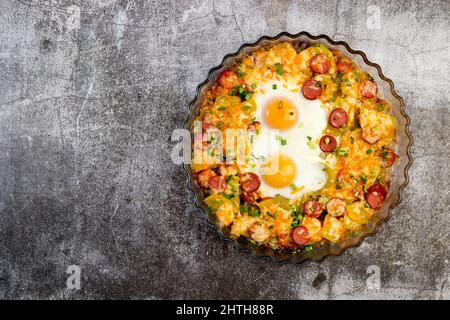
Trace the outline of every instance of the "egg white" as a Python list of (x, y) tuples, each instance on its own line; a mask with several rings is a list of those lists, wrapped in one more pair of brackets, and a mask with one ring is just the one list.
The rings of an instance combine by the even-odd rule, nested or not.
[[(273, 197), (278, 194), (290, 199), (299, 197), (305, 193), (318, 190), (324, 187), (327, 177), (324, 171), (324, 162), (320, 157), (321, 151), (318, 142), (327, 124), (327, 112), (319, 100), (308, 100), (304, 98), (298, 85), (283, 81), (274, 80), (274, 81), (262, 84), (256, 88), (254, 96), (257, 107), (255, 117), (261, 124), (260, 133), (252, 138), (249, 166), (248, 170), (253, 171), (261, 177), (261, 183), (260, 190), (263, 196)], [(292, 184), (297, 187), (297, 191), (293, 192), (292, 186), (281, 188), (275, 188), (267, 184), (261, 176), (261, 167), (268, 158), (281, 153), (292, 159), (296, 166), (296, 175)], [(266, 124), (264, 115), (265, 107), (275, 97), (283, 97), (290, 100), (297, 107), (298, 123), (291, 128), (284, 130), (273, 129)], [(286, 141), (285, 145), (280, 144), (282, 139)]]

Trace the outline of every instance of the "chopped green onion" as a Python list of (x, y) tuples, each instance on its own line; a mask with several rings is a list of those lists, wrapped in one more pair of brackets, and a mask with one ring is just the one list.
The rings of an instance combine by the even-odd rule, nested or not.
[(243, 78), (245, 74), (245, 73), (239, 70), (236, 72), (239, 78)]
[(312, 138), (309, 136), (307, 136), (308, 141), (307, 144), (309, 148), (313, 150), (315, 147), (312, 141)]
[(281, 145), (285, 145), (287, 144), (287, 140), (283, 138), (280, 136), (276, 136), (276, 140), (279, 141), (280, 141)]
[(337, 154), (340, 156), (344, 157), (348, 156), (348, 152), (344, 150), (340, 149), (338, 151), (337, 149)]
[(280, 63), (276, 63), (275, 66), (275, 70), (277, 74), (281, 76), (283, 72), (282, 69), (282, 65)]
[(330, 199), (328, 197), (322, 196), (319, 198), (319, 202), (323, 205), (326, 205)]

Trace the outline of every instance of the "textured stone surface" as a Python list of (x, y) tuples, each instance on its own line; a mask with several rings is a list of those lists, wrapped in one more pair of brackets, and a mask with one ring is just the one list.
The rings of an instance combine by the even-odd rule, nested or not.
[[(449, 263), (449, 180), (450, 166), (446, 157), (450, 132), (450, 46), (450, 3), (446, 1), (322, 1), (163, 1), (67, 0), (6, 0), (0, 2), (0, 93), (0, 298), (287, 298), (291, 299), (418, 298), (450, 298)], [(413, 149), (414, 163), (410, 171), (411, 182), (404, 192), (403, 202), (394, 210), (392, 219), (359, 248), (349, 250), (339, 257), (327, 258), (323, 263), (277, 264), (240, 252), (230, 244), (221, 240), (214, 229), (206, 224), (200, 211), (193, 206), (191, 193), (186, 189), (179, 167), (170, 161), (172, 129), (181, 127), (197, 84), (204, 80), (209, 69), (219, 64), (225, 54), (235, 51), (242, 43), (284, 31), (295, 33), (303, 30), (347, 41), (353, 48), (364, 50), (372, 61), (378, 62), (405, 100), (415, 142)], [(70, 264), (81, 268), (81, 290), (66, 289), (67, 269)], [(381, 289), (369, 289), (368, 266), (378, 266), (381, 274)]]

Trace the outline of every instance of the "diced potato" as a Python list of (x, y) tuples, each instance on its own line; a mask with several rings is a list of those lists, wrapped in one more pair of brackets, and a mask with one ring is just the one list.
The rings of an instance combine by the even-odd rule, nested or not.
[(210, 168), (212, 166), (211, 164), (203, 163), (198, 163), (200, 164), (193, 163), (191, 166), (191, 167), (194, 173), (195, 172), (199, 172), (206, 169)]
[(219, 194), (213, 194), (205, 199), (204, 201), (208, 206), (214, 212), (216, 216), (219, 221), (219, 223), (222, 227), (231, 225), (235, 218), (235, 214), (237, 213), (238, 209), (230, 200)]
[(225, 177), (227, 177), (233, 175), (237, 175), (239, 170), (237, 165), (235, 164), (231, 164), (233, 165), (221, 165), (219, 168), (220, 174)]
[(387, 138), (393, 136), (394, 127), (394, 123), (392, 117), (388, 115), (371, 109), (363, 108), (360, 114), (360, 123), (362, 130), (362, 137), (368, 142), (372, 144), (382, 139)]
[(234, 195), (236, 196), (233, 196), (230, 200), (236, 208), (239, 208), (240, 204), (240, 199), (239, 195)]
[(218, 219), (221, 226), (228, 226), (233, 223), (235, 216), (235, 207), (231, 204), (222, 204), (224, 205), (220, 206), (216, 212), (216, 216)]
[(324, 54), (330, 59), (331, 65), (328, 74), (333, 75), (336, 73), (336, 65), (335, 58), (329, 49), (325, 46), (321, 44), (317, 44), (311, 46), (306, 49), (301, 51), (296, 57), (295, 62), (299, 67), (300, 70), (310, 72), (310, 64), (311, 60), (315, 55), (320, 54)]
[(340, 148), (347, 151), (348, 155), (345, 157), (340, 158), (340, 166), (344, 169), (343, 174), (349, 177), (353, 177), (359, 181), (365, 180), (366, 186), (369, 186), (374, 183), (380, 172), (381, 166), (379, 159), (376, 154), (376, 146), (371, 145), (361, 138), (362, 134), (361, 128), (356, 130), (347, 132), (341, 137)]
[(312, 243), (319, 242), (322, 238), (322, 225), (321, 221), (316, 218), (308, 217), (310, 216), (305, 216), (305, 217), (302, 222), (302, 226), (304, 226), (308, 231), (310, 235), (310, 242)]
[(264, 224), (256, 222), (249, 229), (249, 233), (251, 238), (254, 240), (258, 242), (262, 242), (268, 239), (271, 235), (269, 228)]
[(337, 84), (336, 84), (330, 76), (331, 75), (325, 74), (315, 75), (314, 79), (321, 82), (323, 91), (320, 97), (321, 101), (325, 102), (330, 100), (334, 95), (338, 88)]
[(246, 215), (243, 215), (243, 216), (236, 218), (231, 228), (231, 234), (238, 236), (249, 236), (248, 230), (257, 220), (257, 218)]
[(341, 83), (341, 90), (344, 95), (350, 97), (357, 98), (361, 98), (360, 87), (360, 83), (359, 81), (361, 77), (361, 73), (357, 70), (352, 70), (354, 71), (349, 72), (344, 75), (343, 75)]
[(291, 214), (291, 210), (289, 200), (278, 195), (273, 199), (268, 199), (263, 201), (258, 204), (260, 211), (263, 215), (265, 220), (266, 220), (273, 226), (273, 230), (276, 234), (289, 232), (291, 228), (291, 225), (293, 218)]
[(213, 167), (222, 162), (222, 158), (220, 154), (218, 155), (213, 156), (209, 154), (207, 150), (194, 150), (193, 153), (193, 157), (191, 167), (194, 172), (199, 172), (206, 169)]
[(332, 242), (335, 243), (342, 239), (345, 234), (345, 230), (344, 223), (340, 220), (328, 214), (325, 218), (323, 225), (322, 232), (323, 237)]
[(296, 56), (296, 52), (294, 48), (291, 43), (284, 42), (276, 45), (269, 51), (266, 61), (267, 64), (272, 65), (279, 63), (283, 65), (287, 65), (292, 64)]
[(353, 231), (357, 231), (361, 229), (362, 227), (363, 226), (359, 223), (352, 220), (348, 217), (348, 213), (347, 212), (344, 216), (343, 221), (344, 225), (347, 230)]
[(349, 219), (360, 224), (364, 224), (368, 223), (370, 219), (374, 214), (375, 213), (374, 209), (365, 206), (365, 202), (363, 201), (359, 201), (351, 204), (347, 206), (347, 215)]

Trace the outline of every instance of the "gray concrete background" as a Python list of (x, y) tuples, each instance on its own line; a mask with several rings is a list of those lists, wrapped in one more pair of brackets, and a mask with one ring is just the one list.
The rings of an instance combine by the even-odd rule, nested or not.
[[(290, 299), (415, 298), (433, 299), (450, 298), (449, 263), (449, 164), (447, 158), (450, 111), (450, 2), (446, 1), (232, 1), (127, 1), (105, 0), (81, 1), (6, 0), (0, 2), (0, 191), (0, 298), (286, 298)], [(360, 247), (318, 263), (279, 265), (267, 260), (259, 260), (221, 240), (214, 229), (206, 224), (200, 211), (193, 206), (191, 193), (186, 189), (179, 167), (170, 161), (172, 129), (181, 127), (197, 84), (204, 80), (209, 69), (219, 64), (225, 54), (235, 51), (242, 43), (284, 31), (295, 33), (303, 30), (347, 41), (353, 48), (364, 50), (395, 83), (412, 121), (414, 164), (410, 171), (411, 183), (403, 192), (404, 200), (394, 211), (392, 219)], [(67, 269), (72, 264), (81, 269), (81, 290), (66, 288)], [(367, 286), (368, 266), (379, 266), (382, 288), (373, 290)]]

